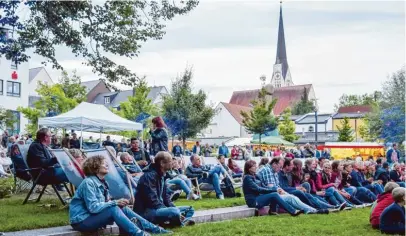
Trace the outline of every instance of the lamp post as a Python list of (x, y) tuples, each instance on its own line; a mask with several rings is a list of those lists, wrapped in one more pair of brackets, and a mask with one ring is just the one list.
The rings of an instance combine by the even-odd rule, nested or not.
[(360, 111), (357, 111), (357, 117), (355, 117), (355, 141), (358, 142), (357, 126), (357, 122), (360, 112)]
[(313, 102), (313, 106), (315, 114), (315, 145), (317, 151), (318, 135), (318, 116), (317, 114), (318, 112), (317, 99), (314, 99)]

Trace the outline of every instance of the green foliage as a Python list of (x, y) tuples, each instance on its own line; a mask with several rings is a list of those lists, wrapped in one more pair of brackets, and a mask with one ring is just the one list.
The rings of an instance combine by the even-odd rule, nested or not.
[(269, 103), (269, 99), (270, 94), (264, 86), (260, 91), (257, 99), (251, 102), (254, 108), (249, 112), (241, 111), (241, 114), (243, 118), (243, 124), (246, 130), (251, 133), (259, 135), (259, 143), (261, 143), (261, 135), (271, 131), (277, 128), (277, 124), (278, 120), (273, 114), (273, 109), (278, 99), (272, 99)]
[(339, 108), (342, 107), (360, 105), (369, 105), (376, 106), (382, 95), (379, 91), (375, 91), (374, 93), (370, 94), (357, 95), (353, 94), (347, 95), (348, 94), (343, 94), (339, 99), (339, 103), (334, 105), (335, 107), (335, 111), (338, 111)]
[(69, 76), (67, 72), (66, 71), (62, 71), (62, 73), (61, 77), (59, 81), (59, 85), (60, 85), (64, 93), (67, 98), (74, 99), (78, 104), (82, 102), (87, 100), (87, 94), (86, 87), (81, 84), (81, 79), (77, 74), (76, 70), (74, 70), (72, 76)]
[(304, 91), (300, 101), (293, 106), (292, 113), (294, 115), (302, 115), (310, 113), (315, 111), (316, 109), (315, 105), (313, 100), (309, 100), (308, 93), (307, 89), (305, 88), (304, 87)]
[(5, 109), (2, 107), (0, 107), (0, 129), (2, 130), (6, 130), (7, 127), (13, 127), (16, 121), (16, 118), (10, 110)]
[(6, 198), (11, 196), (14, 187), (14, 183), (13, 178), (9, 177), (11, 178), (0, 178), (0, 199)]
[[(120, 116), (129, 120), (135, 120), (138, 116), (142, 114), (147, 114), (151, 117), (146, 120), (147, 125), (151, 125), (151, 119), (159, 114), (159, 109), (148, 97), (150, 90), (145, 79), (141, 79), (134, 88), (134, 95), (128, 98), (128, 100), (120, 103), (120, 110), (111, 110), (115, 113)], [(117, 134), (127, 137), (138, 137), (138, 131), (124, 131)], [(145, 131), (142, 135), (143, 139), (146, 139), (148, 136), (148, 132)]]
[(392, 76), (387, 79), (384, 83), (382, 87), (382, 99), (380, 105), (380, 106), (382, 110), (396, 106), (401, 106), (404, 112), (405, 110), (405, 95), (406, 97), (405, 90), (405, 67), (404, 67), (392, 74)]
[(173, 127), (172, 124), (168, 124), (172, 135), (177, 135), (182, 140), (184, 145), (187, 138), (195, 137), (199, 132), (207, 127), (215, 114), (215, 109), (206, 105), (207, 96), (201, 89), (196, 93), (192, 93), (192, 82), (193, 74), (192, 69), (185, 69), (184, 73), (174, 81), (171, 84), (171, 90), (169, 95), (164, 96), (162, 108), (163, 114), (166, 120), (176, 121), (176, 127)]
[(336, 126), (339, 132), (338, 142), (351, 142), (355, 139), (354, 138), (352, 134), (352, 129), (349, 123), (349, 121), (348, 117), (345, 117), (341, 123), (341, 127), (338, 125)]
[(26, 107), (28, 108), (20, 107), (18, 107), (17, 110), (18, 111), (22, 113), (30, 122), (26, 125), (25, 130), (27, 133), (31, 134), (35, 134), (38, 128), (38, 119), (45, 116), (45, 113), (42, 111), (35, 108)]
[(279, 120), (278, 128), (280, 136), (281, 134), (285, 140), (293, 143), (295, 141), (299, 139), (299, 136), (295, 134), (295, 122), (290, 119), (291, 117), (291, 110), (292, 109), (288, 108), (282, 113), (282, 116), (283, 120)]
[[(17, 61), (26, 61), (30, 58), (27, 54), (32, 51), (36, 54), (45, 58), (44, 64), (49, 63), (56, 69), (64, 69), (56, 57), (55, 49), (62, 46), (69, 48), (74, 56), (83, 58), (84, 64), (92, 67), (93, 72), (107, 79), (109, 83), (120, 82), (127, 85), (133, 85), (137, 80), (137, 75), (124, 66), (116, 64), (112, 59), (113, 55), (130, 58), (138, 57), (142, 43), (150, 39), (157, 40), (162, 39), (165, 33), (165, 22), (172, 20), (175, 16), (187, 14), (198, 5), (198, 0), (171, 1), (163, 0), (150, 0), (148, 1), (106, 1), (102, 2), (84, 1), (32, 1), (18, 3), (6, 2), (5, 5), (14, 4), (8, 12), (8, 19), (12, 21), (6, 27), (17, 31), (19, 36), (9, 42), (8, 49), (1, 53), (0, 57), (5, 55), (8, 59), (17, 57)], [(18, 16), (21, 11), (20, 7), (27, 10), (24, 19), (19, 20)], [(17, 18), (17, 23), (13, 21), (13, 17)]]

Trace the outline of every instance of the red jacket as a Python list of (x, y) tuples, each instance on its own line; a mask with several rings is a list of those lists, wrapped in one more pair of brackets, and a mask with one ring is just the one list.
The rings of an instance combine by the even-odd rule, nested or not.
[(239, 156), (239, 152), (238, 149), (234, 149), (234, 147), (231, 151), (231, 158), (233, 159)]
[(317, 176), (316, 187), (318, 191), (321, 191), (323, 188), (324, 190), (329, 188), (331, 187), (334, 187), (334, 184), (332, 183), (327, 183), (323, 182), (322, 176), (322, 172), (320, 172), (320, 174), (319, 172)]
[(380, 216), (386, 207), (387, 207), (393, 203), (394, 201), (392, 197), (392, 193), (390, 192), (386, 193), (384, 193), (379, 195), (378, 194), (377, 203), (371, 214), (370, 218), (370, 222), (373, 228), (379, 228)]

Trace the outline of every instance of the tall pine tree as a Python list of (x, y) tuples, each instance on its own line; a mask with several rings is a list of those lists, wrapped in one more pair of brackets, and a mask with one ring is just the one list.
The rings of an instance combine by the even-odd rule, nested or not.
[(292, 114), (295, 115), (302, 115), (310, 113), (315, 111), (316, 107), (315, 109), (314, 101), (313, 100), (309, 100), (308, 93), (308, 91), (305, 87), (302, 95), (301, 98), (301, 100), (297, 103), (295, 104), (292, 110)]
[(336, 126), (339, 131), (339, 134), (338, 141), (343, 142), (351, 142), (355, 139), (354, 138), (352, 134), (352, 129), (349, 123), (349, 121), (348, 117), (345, 117), (341, 123), (341, 127), (337, 125), (338, 126)]

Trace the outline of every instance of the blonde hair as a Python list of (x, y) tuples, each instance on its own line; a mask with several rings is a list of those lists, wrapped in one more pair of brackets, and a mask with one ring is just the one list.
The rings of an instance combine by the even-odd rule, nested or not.
[(82, 156), (82, 154), (80, 150), (78, 149), (69, 149), (70, 154), (75, 158)]

